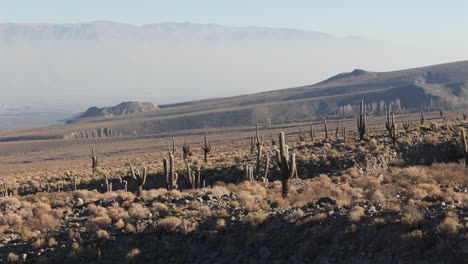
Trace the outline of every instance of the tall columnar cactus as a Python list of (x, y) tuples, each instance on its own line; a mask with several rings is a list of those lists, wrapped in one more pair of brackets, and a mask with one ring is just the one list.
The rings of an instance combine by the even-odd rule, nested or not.
[(365, 111), (364, 100), (361, 100), (360, 111), (357, 120), (357, 128), (359, 133), (359, 137), (361, 141), (365, 139), (364, 138), (366, 131), (366, 120)]
[(343, 125), (342, 132), (343, 141), (346, 142), (346, 127), (344, 126)]
[(250, 152), (253, 156), (255, 149), (255, 135), (252, 135), (250, 141)]
[(95, 154), (95, 150), (93, 146), (92, 149), (92, 156), (91, 154), (92, 162), (92, 173), (95, 174), (98, 164), (99, 160), (99, 158), (97, 154)]
[(272, 146), (275, 146), (276, 145), (276, 141), (273, 135), (271, 135), (271, 142)]
[(267, 183), (268, 181), (268, 175), (269, 169), (270, 159), (267, 155), (266, 158), (265, 165), (264, 174), (262, 178), (262, 181), (263, 183)]
[(323, 121), (325, 133), (324, 141), (327, 141), (328, 139), (328, 129), (327, 122), (325, 118), (323, 118)]
[(175, 144), (175, 140), (173, 136), (172, 139), (172, 146), (170, 149), (169, 144), (167, 148), (168, 148), (168, 152), (169, 154), (173, 154), (174, 155), (177, 150)]
[(309, 137), (310, 136), (312, 143), (314, 143), (314, 141), (316, 134), (315, 127), (314, 129), (312, 122), (310, 125)]
[(284, 132), (279, 132), (279, 145), (280, 149), (276, 150), (277, 164), (280, 169), (282, 173), (282, 194), (283, 198), (287, 198), (289, 194), (290, 179), (297, 173), (296, 169), (296, 165), (295, 154), (293, 153), (289, 155), (288, 147), (285, 142)]
[(442, 107), (439, 112), (440, 116), (440, 118), (443, 118), (444, 113)]
[(245, 163), (245, 180), (252, 182), (254, 182), (253, 169), (253, 167), (247, 163)]
[(467, 143), (468, 143), (466, 138), (465, 129), (462, 128), (462, 136), (461, 140), (462, 146), (462, 150), (463, 160), (466, 167), (468, 164), (468, 147)]
[(169, 155), (169, 162), (166, 157), (163, 161), (164, 171), (166, 179), (167, 190), (170, 191), (178, 188), (177, 182), (178, 180), (178, 175), (175, 171), (174, 161), (174, 157), (171, 153), (171, 155)]
[(255, 139), (255, 145), (257, 149), (257, 157), (256, 170), (256, 174), (259, 174), (260, 172), (260, 168), (262, 155), (263, 137), (259, 133), (258, 123), (256, 126)]
[(143, 191), (143, 187), (146, 181), (147, 173), (147, 168), (145, 167), (139, 171), (135, 171), (135, 170), (131, 164), (130, 166), (130, 170), (132, 178), (134, 179), (137, 184), (137, 196), (140, 197)]
[(188, 181), (188, 185), (193, 189), (197, 188), (196, 187), (195, 173), (192, 170), (189, 163), (186, 163), (186, 173)]
[(335, 138), (338, 142), (339, 129), (341, 124), (341, 122), (340, 120), (337, 124), (337, 126), (335, 132)]
[(410, 121), (408, 120), (404, 121), (403, 122), (403, 128), (406, 130), (404, 131), (408, 131), (410, 127)]
[(398, 139), (398, 135), (396, 129), (397, 131), (397, 125), (394, 118), (394, 114), (391, 115), (391, 120), (388, 116), (388, 113), (387, 115), (387, 119), (388, 117), (386, 124), (387, 131), (389, 136), (392, 140), (393, 144), (395, 144), (397, 139)]
[(468, 116), (467, 112), (463, 112), (463, 119), (465, 122), (468, 118)]
[(191, 149), (189, 140), (184, 140), (184, 144), (182, 148), (183, 152), (183, 160), (185, 163), (187, 159), (191, 152)]
[(207, 162), (208, 160), (208, 154), (211, 150), (212, 149), (211, 145), (211, 141), (208, 141), (207, 138), (207, 134), (205, 130), (204, 135), (204, 144), (201, 145), (201, 147), (204, 153), (204, 162)]
[(385, 126), (386, 126), (386, 129), (389, 135), (391, 134), (392, 128), (392, 121), (390, 117), (390, 106), (389, 104), (386, 114), (386, 118), (387, 118)]
[(298, 137), (301, 142), (305, 141), (306, 137), (306, 135), (303, 128), (301, 127), (299, 128)]
[(425, 120), (424, 115), (424, 114), (421, 110), (420, 117), (420, 124), (423, 125), (424, 125)]

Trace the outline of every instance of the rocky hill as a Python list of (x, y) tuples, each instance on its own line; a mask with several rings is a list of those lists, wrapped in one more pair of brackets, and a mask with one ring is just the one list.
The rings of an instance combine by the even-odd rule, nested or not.
[(117, 116), (121, 115), (137, 113), (146, 112), (154, 112), (158, 110), (158, 107), (154, 106), (151, 102), (143, 102), (130, 101), (126, 102), (123, 102), (115, 106), (109, 107), (97, 108), (99, 107), (91, 107), (87, 109), (84, 113), (74, 119), (67, 122), (68, 123), (73, 123), (75, 120), (84, 118), (107, 117)]

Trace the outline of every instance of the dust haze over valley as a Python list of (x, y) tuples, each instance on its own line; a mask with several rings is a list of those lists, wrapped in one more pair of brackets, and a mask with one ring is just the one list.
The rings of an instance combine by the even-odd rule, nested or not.
[(0, 129), (56, 124), (92, 106), (108, 106), (131, 100), (150, 101), (157, 105), (217, 97), (225, 97), (313, 84), (342, 72), (349, 72), (356, 68), (372, 71), (389, 71), (464, 59), (459, 49), (444, 51), (397, 41), (393, 42), (354, 37), (339, 37), (319, 32), (278, 28), (246, 27), (231, 27), (209, 24), (179, 23), (161, 23), (138, 26), (111, 22), (98, 21), (87, 23), (65, 24), (21, 23), (0, 23), (0, 87), (2, 94), (0, 98)]

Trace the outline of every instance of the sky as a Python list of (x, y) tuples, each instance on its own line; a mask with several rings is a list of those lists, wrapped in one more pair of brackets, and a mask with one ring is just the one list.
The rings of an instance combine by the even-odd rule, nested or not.
[(234, 1), (218, 0), (168, 0), (164, 1), (152, 0), (82, 0), (78, 1), (52, 0), (0, 0), (0, 22), (26, 22), (73, 23), (100, 20), (106, 20), (139, 25), (160, 22), (175, 22), (212, 23), (230, 26), (247, 26), (280, 27), (320, 31), (340, 36), (356, 35), (369, 38), (411, 43), (429, 42), (446, 47), (448, 42), (467, 42), (468, 36), (463, 30), (468, 29), (468, 0), (397, 0), (387, 1), (365, 0), (329, 0), (325, 1), (305, 0), (238, 0)]

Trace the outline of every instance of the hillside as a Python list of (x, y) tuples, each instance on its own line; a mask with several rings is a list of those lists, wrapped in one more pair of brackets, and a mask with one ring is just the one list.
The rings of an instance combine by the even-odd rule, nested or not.
[(84, 113), (66, 123), (72, 123), (78, 119), (86, 118), (107, 117), (118, 116), (127, 114), (131, 114), (145, 112), (153, 112), (159, 109), (150, 102), (140, 102), (130, 101), (128, 102), (123, 102), (115, 106), (109, 107), (105, 107), (101, 108), (95, 107), (88, 108)]
[[(211, 127), (224, 127), (248, 125), (269, 122), (273, 124), (278, 124), (302, 121), (318, 120), (322, 117), (333, 118), (353, 117), (360, 99), (365, 99), (368, 114), (383, 114), (387, 108), (388, 104), (392, 105), (394, 111), (401, 113), (444, 109), (464, 106), (467, 102), (466, 83), (468, 76), (468, 61), (456, 62), (413, 69), (389, 72), (371, 72), (363, 70), (355, 70), (349, 73), (342, 73), (314, 85), (226, 98), (212, 99), (160, 106), (161, 112), (151, 113), (135, 116), (139, 121), (137, 127), (137, 133), (147, 134), (177, 130)], [(127, 135), (125, 117), (117, 117), (109, 119), (93, 119), (92, 121), (106, 127), (114, 125), (109, 120), (115, 121), (115, 127)], [(132, 123), (135, 130), (135, 118)]]
[[(140, 136), (191, 129), (222, 128), (254, 125), (258, 123), (275, 125), (296, 122), (308, 122), (326, 117), (327, 119), (354, 118), (360, 100), (364, 98), (367, 113), (371, 115), (383, 114), (390, 103), (395, 113), (406, 113), (463, 107), (467, 102), (468, 61), (457, 62), (412, 69), (389, 72), (375, 72), (360, 70), (339, 74), (319, 83), (313, 85), (246, 95), (226, 98), (219, 98), (164, 105), (160, 105), (158, 111), (134, 113), (127, 115), (76, 119), (72, 124), (55, 128), (17, 131), (14, 136), (35, 137), (39, 134), (47, 134), (47, 137), (71, 139), (122, 136)], [(4, 138), (10, 136), (4, 133)], [(89, 111), (94, 112), (96, 108)]]

